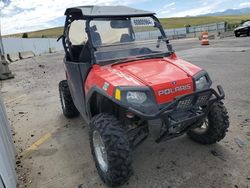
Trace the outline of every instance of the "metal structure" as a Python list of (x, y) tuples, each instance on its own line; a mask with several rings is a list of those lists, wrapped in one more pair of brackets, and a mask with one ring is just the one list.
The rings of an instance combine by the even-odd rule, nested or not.
[(10, 54), (17, 54), (20, 52), (31, 51), (36, 55), (40, 55), (45, 53), (49, 53), (59, 51), (63, 51), (63, 47), (61, 42), (57, 42), (57, 39), (55, 38), (3, 38), (2, 41), (3, 42), (5, 55)]
[(0, 152), (0, 188), (15, 188), (17, 182), (16, 182), (15, 161), (15, 151), (10, 129), (10, 125), (7, 117), (4, 104), (0, 96)]
[[(169, 39), (192, 38), (200, 37), (203, 31), (206, 31), (210, 33), (215, 34), (222, 33), (227, 31), (227, 27), (226, 22), (221, 22), (219, 23), (215, 23), (203, 25), (194, 26), (186, 27), (171, 29), (166, 29), (164, 30), (166, 34)], [(153, 30), (154, 31), (146, 32), (139, 32), (135, 33), (138, 38), (143, 39), (149, 38), (158, 36), (158, 32)]]
[[(15, 151), (13, 142), (11, 136), (10, 127), (8, 119), (6, 113), (4, 104), (0, 96), (0, 152), (0, 188), (16, 188), (16, 183), (15, 161)], [(5, 58), (4, 55), (4, 50), (2, 42), (1, 31), (1, 22), (0, 25), (0, 80), (4, 80), (6, 79), (13, 78), (14, 76), (11, 72), (8, 67), (8, 63)], [(7, 1), (3, 1), (4, 5)], [(1, 12), (1, 8), (3, 7), (0, 7), (0, 14)]]

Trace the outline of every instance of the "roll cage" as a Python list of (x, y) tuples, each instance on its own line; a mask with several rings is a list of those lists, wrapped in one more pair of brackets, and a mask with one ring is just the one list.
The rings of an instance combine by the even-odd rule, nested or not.
[[(75, 62), (87, 62), (91, 64), (97, 64), (96, 59), (94, 53), (96, 51), (96, 47), (93, 43), (93, 37), (91, 33), (93, 29), (90, 25), (91, 20), (100, 20), (129, 19), (132, 17), (146, 17), (144, 16), (151, 17), (155, 21), (155, 25), (159, 30), (162, 36), (163, 37), (157, 40), (162, 40), (166, 42), (169, 53), (173, 52), (172, 46), (169, 42), (162, 26), (159, 21), (157, 17), (154, 16), (155, 13), (130, 8), (121, 6), (116, 6), (116, 11), (111, 11), (111, 14), (109, 9), (114, 10), (114, 6), (106, 7), (105, 6), (105, 10), (102, 10), (103, 7), (93, 6), (83, 6), (79, 7), (71, 8), (67, 9), (65, 13), (66, 17), (63, 35), (58, 39), (62, 38), (62, 41), (65, 52), (65, 56), (66, 60), (69, 60)], [(86, 43), (82, 47), (82, 49), (78, 49), (81, 51), (79, 57), (75, 57), (69, 37), (69, 30), (71, 23), (76, 20), (82, 20), (86, 21), (85, 24), (85, 31), (87, 35), (88, 39)], [(83, 61), (82, 55), (85, 57)]]

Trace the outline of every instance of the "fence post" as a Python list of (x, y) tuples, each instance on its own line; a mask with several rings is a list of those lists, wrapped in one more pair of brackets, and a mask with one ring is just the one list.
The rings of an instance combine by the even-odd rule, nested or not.
[(0, 176), (0, 188), (5, 188), (4, 182), (3, 181), (1, 175)]

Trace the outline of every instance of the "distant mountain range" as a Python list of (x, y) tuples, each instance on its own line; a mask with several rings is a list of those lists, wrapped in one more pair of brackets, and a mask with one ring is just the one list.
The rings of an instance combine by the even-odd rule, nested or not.
[(200, 15), (201, 16), (217, 16), (232, 15), (239, 15), (246, 14), (250, 14), (250, 7), (246, 7), (248, 8), (234, 9), (228, 9), (222, 12), (218, 12), (206, 14)]

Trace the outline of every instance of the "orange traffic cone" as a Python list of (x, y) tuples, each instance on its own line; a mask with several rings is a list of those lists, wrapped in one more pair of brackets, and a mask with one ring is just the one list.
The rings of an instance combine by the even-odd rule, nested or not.
[(202, 36), (201, 45), (209, 45), (208, 34), (208, 32), (202, 32)]

